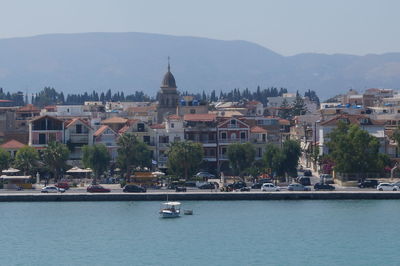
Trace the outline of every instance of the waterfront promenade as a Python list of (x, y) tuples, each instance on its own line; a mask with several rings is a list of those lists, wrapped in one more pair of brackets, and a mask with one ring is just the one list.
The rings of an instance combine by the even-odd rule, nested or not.
[(190, 200), (205, 200), (209, 201), (216, 200), (334, 200), (389, 199), (400, 199), (400, 192), (396, 191), (385, 191), (385, 192), (373, 190), (353, 191), (337, 191), (333, 192), (327, 191), (316, 191), (294, 192), (285, 191), (277, 192), (260, 192), (259, 190), (250, 192), (231, 192), (199, 191), (185, 192), (183, 193), (162, 191), (142, 193), (125, 193), (121, 192), (101, 193), (90, 193), (79, 191), (52, 194), (39, 193), (36, 191), (0, 192), (0, 202), (11, 202), (15, 201), (26, 202), (51, 201), (161, 201), (172, 200), (177, 200), (181, 201)]

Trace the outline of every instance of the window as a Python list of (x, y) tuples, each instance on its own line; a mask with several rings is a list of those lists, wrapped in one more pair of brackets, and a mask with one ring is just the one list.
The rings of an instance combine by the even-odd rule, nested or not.
[(228, 138), (227, 137), (227, 133), (226, 132), (222, 132), (221, 134), (221, 138), (224, 139)]
[(39, 136), (39, 144), (46, 144), (46, 135), (42, 133), (40, 133)]
[(180, 141), (182, 139), (179, 137), (174, 137), (174, 142)]
[(190, 109), (190, 113), (193, 114), (197, 113), (196, 112), (196, 110), (194, 109)]
[(266, 134), (262, 134), (262, 139), (265, 143), (266, 139)]
[(236, 138), (236, 133), (231, 133), (231, 136), (230, 136), (232, 140), (235, 140)]
[(150, 136), (143, 136), (143, 142), (149, 145), (150, 143)]
[(140, 132), (144, 132), (145, 131), (145, 127), (143, 123), (138, 123), (137, 126), (137, 131)]
[(241, 132), (240, 134), (240, 138), (243, 139), (247, 138), (246, 137), (246, 133), (245, 132)]
[(171, 123), (171, 128), (174, 128), (174, 123)]
[(78, 124), (77, 126), (76, 124), (76, 134), (81, 134), (82, 132), (82, 125)]

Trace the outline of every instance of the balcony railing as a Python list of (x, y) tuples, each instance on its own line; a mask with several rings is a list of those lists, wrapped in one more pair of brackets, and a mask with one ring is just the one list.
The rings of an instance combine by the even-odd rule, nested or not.
[(89, 137), (87, 134), (72, 134), (71, 133), (70, 138), (71, 143), (88, 143)]
[(243, 139), (237, 138), (239, 139), (220, 139), (218, 140), (220, 144), (221, 143), (244, 143), (250, 141), (246, 138), (247, 139)]

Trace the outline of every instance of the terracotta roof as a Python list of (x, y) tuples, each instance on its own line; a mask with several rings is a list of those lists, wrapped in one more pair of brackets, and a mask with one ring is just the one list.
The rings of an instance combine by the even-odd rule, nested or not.
[(290, 121), (285, 119), (279, 119), (279, 124), (282, 125), (290, 125)]
[(66, 121), (66, 128), (67, 128), (73, 125), (75, 122), (80, 121), (88, 127), (91, 128), (91, 127), (88, 122), (80, 118), (74, 118), (71, 120)]
[(14, 101), (4, 99), (0, 99), (0, 103), (9, 103)]
[[(368, 116), (362, 115), (357, 115), (341, 114), (329, 120), (324, 121), (319, 124), (323, 126), (335, 125), (341, 120), (345, 119), (346, 120), (351, 124), (366, 125), (375, 125), (384, 126), (385, 124), (385, 122), (383, 121), (379, 121), (370, 119)], [(368, 122), (366, 123), (362, 123), (362, 121), (360, 121), (364, 119), (368, 119)]]
[(258, 126), (255, 126), (251, 128), (250, 131), (252, 133), (267, 133), (267, 129), (266, 131), (265, 129)]
[(26, 145), (16, 140), (12, 139), (13, 140), (10, 140), (1, 145), (0, 146), (1, 148), (6, 149), (19, 149), (25, 146), (26, 146)]
[(99, 135), (103, 134), (103, 132), (107, 130), (108, 129), (109, 129), (115, 133), (116, 134), (113, 130), (106, 125), (102, 125), (93, 135), (95, 137), (99, 136)]
[(130, 127), (129, 125), (125, 125), (125, 126), (121, 128), (118, 132), (118, 133), (122, 134), (127, 132)]
[(256, 101), (250, 101), (246, 103), (249, 105), (257, 105), (261, 103), (262, 102)]
[(153, 124), (155, 125), (151, 125), (150, 128), (155, 129), (165, 129), (165, 125), (163, 124)]
[(216, 114), (185, 114), (184, 116), (184, 120), (187, 121), (192, 121), (207, 122), (211, 122), (216, 120)]
[(38, 108), (31, 104), (27, 104), (26, 106), (21, 107), (17, 109), (17, 112), (40, 112), (40, 110)]
[(145, 112), (154, 111), (156, 110), (156, 106), (145, 106), (143, 107), (133, 107), (127, 108), (127, 111), (130, 112), (135, 112), (140, 113)]
[(32, 119), (31, 122), (39, 120), (44, 118), (48, 118), (56, 120), (63, 122), (64, 121), (56, 117), (47, 115), (42, 115), (44, 116), (38, 116)]
[(128, 119), (120, 117), (112, 117), (107, 119), (106, 119), (101, 122), (103, 124), (122, 124), (127, 122), (128, 120)]
[(181, 117), (178, 115), (170, 115), (166, 118), (168, 119), (173, 120), (181, 120)]

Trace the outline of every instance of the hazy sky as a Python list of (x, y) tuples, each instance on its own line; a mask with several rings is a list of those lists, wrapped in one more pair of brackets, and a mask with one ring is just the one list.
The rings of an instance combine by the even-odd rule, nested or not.
[(253, 0), (143, 0), (139, 1), (135, 0), (0, 0), (0, 38), (27, 36), (49, 33), (106, 32), (144, 32), (188, 36), (195, 36), (226, 40), (245, 40), (257, 43), (284, 55), (290, 55), (307, 52), (363, 54), (372, 53), (400, 52), (400, 24), (399, 19), (400, 1), (396, 0)]

